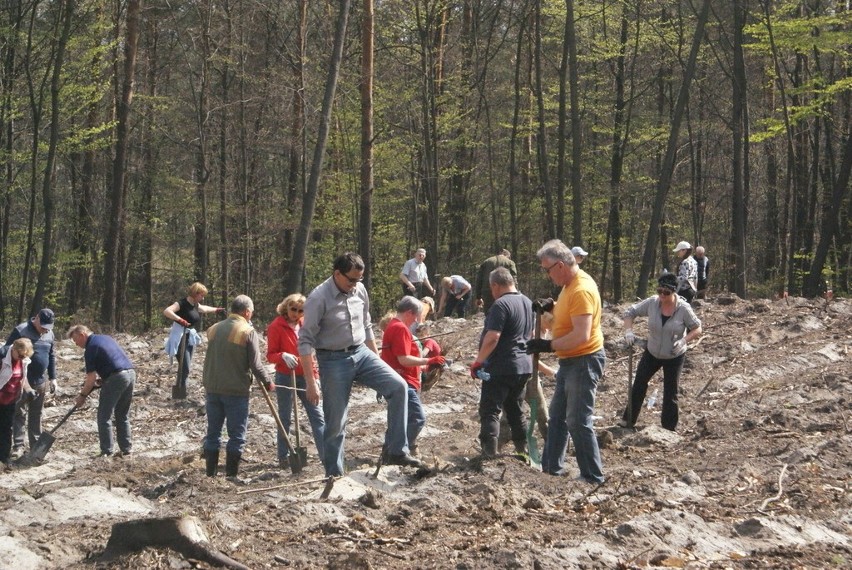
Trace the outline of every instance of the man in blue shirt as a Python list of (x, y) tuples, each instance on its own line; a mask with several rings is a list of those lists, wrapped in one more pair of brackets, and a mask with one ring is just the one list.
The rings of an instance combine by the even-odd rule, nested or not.
[[(5, 346), (11, 346), (14, 341), (20, 338), (28, 338), (32, 343), (34, 352), (27, 370), (28, 382), (34, 390), (34, 397), (25, 395), (17, 401), (13, 423), (13, 432), (14, 454), (19, 454), (24, 452), (24, 429), (26, 424), (29, 445), (31, 449), (39, 439), (42, 431), (41, 419), (45, 395), (49, 387), (51, 393), (55, 392), (57, 386), (54, 347), (55, 339), (53, 331), (55, 316), (51, 309), (45, 307), (36, 316), (13, 329), (6, 341)], [(47, 371), (48, 381), (44, 378)]]
[(68, 335), (78, 347), (83, 348), (86, 376), (83, 388), (74, 403), (79, 409), (85, 402), (87, 397), (99, 383), (102, 386), (98, 406), (97, 419), (101, 456), (112, 456), (114, 443), (111, 423), (114, 415), (118, 444), (122, 455), (130, 454), (132, 448), (129, 415), (136, 375), (133, 365), (124, 351), (113, 338), (106, 335), (93, 334), (85, 325), (75, 325), (69, 330)]

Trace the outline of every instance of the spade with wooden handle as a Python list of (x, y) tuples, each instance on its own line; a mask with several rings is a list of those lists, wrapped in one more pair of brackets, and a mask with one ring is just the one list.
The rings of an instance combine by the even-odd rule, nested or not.
[(277, 427), (282, 438), (286, 443), (289, 453), (288, 459), (292, 474), (296, 474), (302, 471), (304, 465), (293, 446), (285, 429), (278, 413), (270, 397), (265, 385), (261, 380), (257, 379), (258, 384), (260, 385), (261, 391), (268, 405), (272, 415), (275, 420)]

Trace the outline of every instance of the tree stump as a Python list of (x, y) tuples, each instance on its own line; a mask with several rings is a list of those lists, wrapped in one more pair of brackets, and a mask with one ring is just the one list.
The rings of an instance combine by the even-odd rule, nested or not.
[(168, 548), (186, 557), (211, 564), (236, 570), (250, 570), (248, 567), (232, 559), (214, 548), (210, 543), (205, 533), (196, 517), (169, 517), (128, 521), (114, 524), (102, 559), (107, 560), (148, 547)]

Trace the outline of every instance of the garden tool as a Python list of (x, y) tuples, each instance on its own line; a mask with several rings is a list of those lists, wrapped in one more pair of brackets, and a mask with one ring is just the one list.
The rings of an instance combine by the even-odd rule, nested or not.
[(264, 383), (258, 379), (262, 393), (276, 422), (278, 430), (286, 444), (289, 452), (288, 459), (292, 474), (296, 474), (300, 472), (304, 466), (298, 454), (294, 448), (285, 429), (278, 413), (271, 399)]
[[(539, 357), (539, 353), (534, 353), (533, 359), (532, 375), (527, 385), (525, 398), (529, 404), (530, 408), (530, 415), (526, 435), (529, 460), (532, 466), (539, 469), (541, 468), (541, 458), (534, 433), (538, 414), (538, 407), (544, 403), (539, 402), (539, 377), (538, 373)], [(535, 311), (534, 316), (535, 321), (534, 330), (535, 339), (540, 339), (541, 335), (541, 316), (539, 312)]]
[(295, 370), (291, 370), (291, 380), (293, 392), (292, 396), (294, 420), (295, 444), (295, 449), (302, 467), (307, 464), (307, 448), (300, 445), (300, 430), (298, 412), (298, 396)]

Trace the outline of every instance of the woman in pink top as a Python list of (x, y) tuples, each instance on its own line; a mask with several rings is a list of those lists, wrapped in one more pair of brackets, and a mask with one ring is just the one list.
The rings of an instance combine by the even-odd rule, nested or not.
[(33, 348), (30, 338), (19, 338), (10, 346), (6, 346), (0, 349), (0, 393), (0, 463), (5, 464), (9, 462), (12, 445), (12, 429), (16, 403), (23, 393), (29, 393), (34, 392), (27, 380), (27, 368), (33, 353)]
[[(276, 374), (275, 378), (279, 412), (283, 424), (288, 433), (290, 432), (293, 396), (292, 383), (292, 373), (295, 372), (296, 378), (297, 393), (310, 421), (315, 444), (320, 458), (323, 458), (323, 440), (325, 428), (325, 422), (322, 408), (309, 402), (306, 396), (304, 374), (298, 354), (298, 336), (303, 320), (305, 296), (300, 294), (290, 294), (277, 307), (278, 315), (269, 326), (267, 330), (268, 343), (267, 350), (267, 361), (275, 365)], [(287, 468), (289, 451), (283, 439), (279, 433), (277, 444), (279, 464), (283, 468)], [(319, 376), (317, 366), (314, 361), (314, 378)]]

